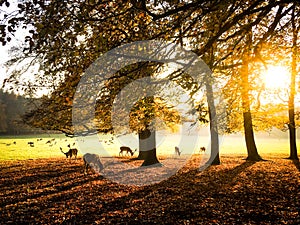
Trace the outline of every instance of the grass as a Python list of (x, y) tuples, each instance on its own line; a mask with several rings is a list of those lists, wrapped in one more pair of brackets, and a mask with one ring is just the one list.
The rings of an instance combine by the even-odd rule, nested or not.
[[(62, 135), (42, 135), (32, 136), (20, 135), (22, 136), (0, 137), (0, 161), (7, 160), (22, 160), (31, 159), (48, 158), (65, 157), (60, 150), (61, 146), (65, 152), (68, 150), (67, 144), (78, 148), (78, 142), (76, 142), (75, 138), (69, 138)], [(287, 157), (289, 156), (289, 147), (287, 138), (276, 137), (276, 138), (257, 137), (256, 140), (257, 147), (260, 155), (267, 158), (274, 155), (278, 156)], [(234, 135), (229, 136), (225, 136), (221, 139), (220, 148), (220, 155), (236, 155), (245, 156), (247, 155), (244, 138), (242, 136)], [(101, 136), (101, 146), (109, 152), (112, 156), (118, 155), (119, 148), (121, 144), (116, 141), (110, 144), (111, 136), (107, 135)], [(164, 140), (167, 143), (163, 143), (158, 148), (158, 154), (162, 156), (174, 154), (174, 146), (176, 146), (176, 142), (172, 138)], [(208, 137), (201, 137), (197, 149), (201, 146), (208, 146)], [(184, 148), (190, 148), (182, 146), (181, 149), (183, 153), (189, 151)], [(34, 147), (31, 147), (27, 142), (34, 142)], [(136, 148), (136, 144), (129, 143), (129, 146), (135, 146), (131, 148)], [(83, 154), (79, 147), (79, 156)], [(92, 146), (87, 148), (92, 150)], [(98, 144), (95, 151), (99, 148)], [(51, 144), (46, 142), (51, 141)], [(54, 142), (50, 140), (55, 139)], [(77, 143), (74, 146), (73, 143)]]
[[(67, 145), (69, 144), (74, 145), (72, 144), (76, 141), (72, 138), (68, 138), (61, 135), (44, 135), (32, 136), (20, 135), (22, 136), (8, 137), (10, 136), (0, 138), (0, 161), (7, 160), (23, 160), (30, 159), (47, 158), (60, 157), (64, 157), (60, 150), (60, 145), (64, 151), (67, 151), (68, 149)], [(35, 142), (33, 147), (28, 144), (28, 142)], [(52, 143), (47, 143), (49, 141)]]

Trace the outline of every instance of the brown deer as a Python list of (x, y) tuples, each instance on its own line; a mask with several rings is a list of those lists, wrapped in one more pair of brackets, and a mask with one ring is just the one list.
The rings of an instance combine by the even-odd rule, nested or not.
[(30, 145), (30, 147), (34, 147), (34, 142), (28, 142), (28, 145)]
[(204, 147), (200, 147), (200, 152), (205, 152), (206, 148)]
[(70, 148), (68, 152), (63, 152), (61, 146), (60, 148), (61, 152), (66, 155), (66, 158), (70, 157), (70, 159), (71, 159), (73, 155), (75, 159), (77, 159), (77, 155), (78, 151), (76, 148), (71, 148), (73, 149)]
[(95, 172), (100, 172), (104, 168), (102, 163), (101, 163), (99, 155), (95, 154), (87, 153), (83, 155), (84, 167), (84, 174), (86, 175), (88, 171), (88, 168), (92, 168)]
[(179, 147), (176, 146), (175, 149), (175, 155), (176, 153), (179, 157), (181, 153), (181, 151), (180, 153)]
[(119, 156), (122, 154), (123, 157), (123, 152), (126, 152), (126, 156), (127, 154), (131, 154), (132, 157), (137, 150), (136, 148), (134, 151), (130, 148), (126, 146), (121, 146), (120, 149)]

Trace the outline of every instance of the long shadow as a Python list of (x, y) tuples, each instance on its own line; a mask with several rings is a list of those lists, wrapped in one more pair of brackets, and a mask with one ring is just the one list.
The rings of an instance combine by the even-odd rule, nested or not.
[[(48, 165), (44, 165), (44, 163), (40, 163), (40, 162), (32, 167), (26, 168), (26, 173), (34, 173), (38, 170), (41, 172), (39, 173), (54, 171), (54, 170), (50, 168), (63, 167), (67, 165), (63, 162), (57, 161), (59, 162), (50, 162), (46, 164)], [(4, 175), (8, 176), (8, 178), (11, 174), (13, 177), (16, 173), (21, 172), (15, 167), (17, 167), (21, 168), (25, 166), (23, 164), (21, 165), (15, 165), (7, 166), (5, 169)], [(79, 165), (75, 165), (71, 166), (67, 166), (69, 168), (77, 168), (78, 166)], [(34, 163), (33, 161), (32, 163)]]
[[(62, 185), (60, 185), (52, 184), (53, 188), (51, 189), (47, 189), (40, 192), (26, 195), (21, 197), (17, 199), (12, 198), (12, 199), (7, 200), (3, 203), (0, 203), (0, 207), (2, 207), (6, 205), (14, 204), (18, 204), (19, 202), (23, 202), (27, 201), (31, 199), (35, 199), (41, 197), (45, 197), (47, 200), (47, 196), (50, 195), (54, 195), (54, 196), (50, 198), (50, 199), (57, 200), (61, 200), (61, 194), (62, 196), (63, 192), (68, 191), (76, 187), (78, 187), (91, 182), (92, 181), (103, 179), (103, 177), (92, 177), (94, 178), (85, 179), (78, 182), (74, 182)], [(66, 200), (68, 195), (64, 195), (64, 200)], [(71, 196), (68, 198), (72, 198), (75, 196)], [(56, 195), (54, 194), (60, 194), (57, 196), (55, 196)]]
[[(230, 168), (213, 166), (204, 171), (197, 169), (189, 170), (185, 172), (180, 171), (168, 179), (156, 184), (130, 189), (133, 187), (121, 185), (108, 181), (85, 184), (102, 178), (98, 176), (84, 176), (77, 171), (74, 175), (74, 182), (70, 181), (70, 176), (63, 176), (59, 181), (63, 183), (59, 185), (55, 179), (52, 183), (54, 187), (48, 194), (46, 189), (41, 193), (33, 193), (25, 198), (19, 197), (23, 202), (17, 202), (16, 209), (12, 207), (3, 208), (4, 212), (0, 217), (4, 221), (10, 221), (6, 215), (15, 213), (13, 219), (14, 223), (25, 221), (35, 224), (32, 215), (36, 218), (41, 217), (40, 224), (53, 224), (60, 220), (62, 224), (95, 224), (95, 220), (102, 224), (181, 224), (188, 220), (193, 224), (215, 224), (223, 220), (232, 221), (238, 221), (246, 223), (259, 224), (266, 221), (280, 222), (281, 216), (275, 212), (263, 213), (264, 203), (272, 208), (275, 199), (283, 192), (273, 192), (264, 200), (260, 200), (266, 192), (261, 191), (261, 186), (255, 190), (255, 185), (262, 185), (259, 182), (250, 186), (246, 185), (235, 193), (231, 192), (235, 187), (236, 182), (242, 182), (248, 179), (247, 175), (241, 177), (241, 173), (250, 171), (249, 167), (257, 162), (246, 161), (238, 165)], [(284, 210), (285, 205), (281, 202), (280, 210)], [(42, 198), (36, 198), (35, 194), (40, 194)], [(24, 202), (30, 198), (34, 199), (28, 203)], [(249, 180), (258, 178), (250, 175)], [(299, 160), (295, 165), (299, 170)], [(74, 168), (64, 168), (65, 172)], [(24, 204), (27, 210), (22, 212)], [(262, 171), (254, 171), (257, 175)], [(289, 204), (288, 198), (284, 203)], [(44, 220), (47, 215), (52, 215)], [(12, 212), (7, 211), (12, 208)]]
[[(98, 176), (89, 177), (62, 187), (50, 190), (44, 190), (40, 193), (37, 193), (16, 199), (6, 198), (4, 203), (0, 201), (0, 221), (13, 221), (13, 224), (68, 224), (64, 218), (69, 216), (73, 217), (72, 213), (69, 214), (62, 218), (63, 223), (57, 221), (57, 215), (61, 215), (64, 210), (68, 210), (76, 206), (76, 208), (83, 206), (84, 216), (93, 219), (93, 215), (91, 215), (91, 208), (89, 203), (93, 200), (90, 195), (91, 190), (88, 188), (81, 188), (85, 184), (96, 180), (103, 179)], [(106, 184), (104, 181), (101, 190), (107, 191)], [(72, 224), (83, 224), (76, 221)], [(48, 213), (52, 214), (52, 217), (48, 217)], [(90, 224), (95, 224), (92, 220)], [(92, 205), (93, 209), (96, 205)], [(75, 210), (73, 214), (77, 214)], [(102, 194), (100, 191), (98, 195)], [(100, 185), (96, 186), (100, 188)], [(26, 208), (25, 211), (22, 209)], [(71, 202), (75, 204), (70, 204)]]
[[(216, 172), (214, 177), (209, 177), (208, 181), (205, 181), (198, 183), (193, 182), (199, 173), (198, 169), (187, 171), (189, 172), (174, 175), (168, 179), (156, 184), (143, 187), (142, 188), (123, 197), (115, 198), (110, 201), (102, 202), (101, 213), (104, 214), (110, 214), (115, 211), (126, 211), (133, 207), (134, 208), (138, 208), (140, 203), (133, 203), (136, 202), (141, 202), (141, 207), (144, 207), (143, 203), (147, 202), (149, 209), (153, 204), (153, 207), (157, 207), (155, 195), (159, 195), (164, 202), (160, 204), (164, 204), (165, 212), (168, 212), (170, 217), (184, 219), (183, 217), (189, 219), (200, 215), (192, 214), (187, 214), (188, 211), (197, 211), (199, 208), (199, 202), (206, 197), (205, 193), (210, 192), (209, 187), (215, 187), (213, 192), (217, 194), (219, 189), (223, 187), (223, 185), (234, 185), (234, 178), (251, 166), (257, 162), (247, 161), (230, 170)], [(79, 221), (85, 215), (79, 214), (72, 219)], [(114, 217), (110, 217), (111, 222), (116, 222), (118, 218), (117, 214), (114, 221)], [(181, 204), (185, 204), (189, 205), (189, 209), (185, 209)], [(216, 183), (215, 177), (216, 177), (224, 183)], [(130, 212), (134, 214), (139, 212)], [(130, 223), (135, 221), (126, 221)], [(208, 215), (211, 212), (207, 211)], [(170, 213), (167, 211), (170, 210)]]
[[(52, 206), (62, 204), (67, 200), (73, 199), (86, 193), (89, 194), (84, 198), (77, 199), (80, 202), (75, 204), (81, 209), (65, 222), (72, 224), (79, 221), (84, 221), (90, 224), (94, 223), (96, 217), (100, 218), (109, 214), (109, 221), (117, 223), (120, 215), (112, 213), (117, 210), (121, 212), (129, 210), (131, 214), (131, 218), (126, 218), (126, 223), (137, 224), (135, 218), (139, 218), (139, 212), (138, 208), (143, 208), (147, 207), (153, 214), (148, 218), (158, 221), (164, 221), (168, 219), (190, 219), (198, 217), (199, 210), (209, 216), (210, 210), (200, 206), (200, 203), (206, 198), (218, 193), (219, 189), (226, 185), (234, 185), (234, 178), (251, 166), (256, 162), (247, 161), (231, 169), (225, 169), (214, 173), (211, 170), (199, 172), (198, 168), (184, 173), (178, 173), (172, 176), (168, 179), (156, 184), (142, 187), (124, 196), (101, 200), (101, 195), (109, 191), (116, 192), (124, 187), (105, 183), (92, 191), (88, 189), (83, 188), (83, 192), (80, 191), (81, 188), (76, 188), (92, 181), (102, 179), (98, 177), (83, 177), (83, 175), (78, 178), (78, 171), (76, 172), (77, 178), (74, 182), (65, 182), (67, 177), (62, 177), (61, 183), (57, 185), (56, 181), (52, 182), (54, 189), (44, 190), (40, 193), (33, 193), (28, 196), (21, 196), (17, 199), (6, 200), (4, 204), (17, 204), (20, 202), (45, 196), (45, 200), (49, 203), (29, 203), (33, 211), (35, 204), (39, 205), (41, 212), (37, 212), (38, 216)], [(94, 208), (95, 204), (90, 207), (88, 201), (90, 197), (89, 192), (100, 195), (96, 202), (98, 207)], [(165, 209), (164, 213), (168, 215), (160, 214), (154, 215), (153, 207), (159, 206)], [(93, 210), (93, 216), (85, 216), (90, 214)], [(162, 201), (160, 204), (157, 203), (158, 199)], [(211, 187), (214, 188), (213, 193), (211, 193)], [(67, 169), (65, 176), (70, 172)], [(58, 178), (62, 174), (57, 174)], [(96, 200), (91, 197), (91, 201)], [(82, 204), (87, 206), (81, 207)], [(212, 172), (215, 176), (211, 176)], [(196, 179), (201, 180), (196, 182)]]
[(238, 166), (237, 166), (230, 170), (226, 171), (221, 171), (218, 173), (225, 173), (225, 178), (224, 180), (226, 184), (230, 184), (232, 185), (236, 182), (232, 182), (234, 179), (236, 177), (241, 173), (247, 169), (249, 167), (250, 167), (256, 163), (256, 161), (246, 161)]
[[(33, 183), (37, 181), (42, 181), (50, 179), (52, 179), (63, 176), (68, 174), (72, 174), (79, 171), (78, 169), (71, 169), (73, 170), (63, 171), (50, 171), (46, 173), (44, 172), (27, 176), (24, 176), (19, 179), (15, 181), (10, 180), (8, 179), (2, 182), (2, 183), (0, 186), (0, 188), (2, 188), (10, 186), (22, 185), (30, 183)], [(39, 170), (38, 168), (35, 170)]]
[[(241, 164), (231, 169), (225, 169), (215, 173), (215, 177), (220, 177), (224, 182), (224, 184), (230, 184), (232, 180), (249, 167), (250, 167), (256, 163), (258, 162), (254, 161), (246, 161)], [(187, 172), (186, 173), (187, 176), (191, 176), (200, 175), (200, 177), (202, 173), (206, 173), (206, 170), (210, 168), (212, 168), (215, 166), (210, 166), (205, 170), (204, 171), (197, 169), (191, 170)], [(184, 173), (183, 176), (185, 176)], [(260, 162), (262, 162), (261, 160)]]

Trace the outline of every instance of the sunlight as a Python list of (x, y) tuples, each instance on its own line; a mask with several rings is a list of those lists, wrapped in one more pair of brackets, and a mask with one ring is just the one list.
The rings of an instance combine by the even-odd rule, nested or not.
[(287, 89), (289, 86), (290, 77), (289, 73), (288, 68), (287, 68), (283, 66), (269, 66), (267, 70), (263, 73), (263, 78), (266, 90), (267, 89), (275, 90), (278, 89)]

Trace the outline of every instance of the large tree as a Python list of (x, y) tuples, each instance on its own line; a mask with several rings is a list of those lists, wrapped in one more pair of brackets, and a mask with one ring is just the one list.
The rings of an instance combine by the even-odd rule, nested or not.
[(298, 59), (298, 38), (300, 26), (299, 21), (299, 7), (300, 6), (295, 4), (294, 2), (291, 16), (291, 20), (292, 42), (292, 46), (291, 67), (291, 77), (289, 94), (288, 109), (289, 121), (288, 126), (290, 137), (289, 136), (290, 144), (290, 154), (289, 159), (298, 160), (297, 148), (296, 141), (296, 133), (295, 112), (295, 105), (296, 83), (296, 77), (298, 73), (298, 69), (297, 65)]

